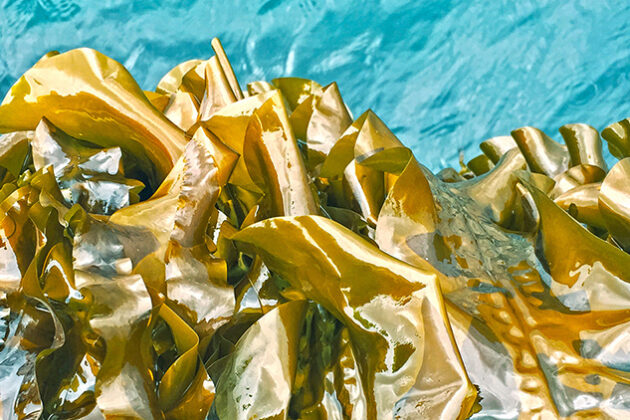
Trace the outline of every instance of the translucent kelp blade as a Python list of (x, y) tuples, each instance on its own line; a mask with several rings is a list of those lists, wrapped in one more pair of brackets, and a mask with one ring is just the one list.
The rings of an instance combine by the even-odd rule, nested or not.
[(356, 119), (343, 133), (329, 151), (328, 155), (322, 165), (320, 172), (320, 176), (330, 178), (342, 175), (344, 170), (350, 162), (354, 159), (355, 155), (354, 150), (357, 137), (365, 121), (372, 111), (368, 110)]
[(7, 170), (16, 178), (19, 176), (23, 169), (26, 169), (30, 143), (34, 135), (34, 131), (18, 131), (7, 134), (0, 135), (0, 166)]
[(291, 398), (298, 354), (298, 344), (304, 315), (307, 305), (305, 301), (292, 301), (284, 304), (267, 313), (249, 328), (237, 343), (233, 353), (224, 361), (225, 367), (217, 385), (217, 392), (215, 400), (216, 413), (220, 419), (284, 418), (288, 418), (289, 404)]
[(43, 118), (37, 126), (31, 145), (34, 166), (37, 171), (51, 165), (60, 188), (62, 195), (69, 206), (80, 203), (87, 212), (101, 214), (110, 214), (119, 209), (127, 206), (138, 200), (138, 195), (145, 186), (139, 181), (123, 177), (122, 153), (120, 148), (101, 149), (88, 146), (73, 138), (51, 124), (47, 119)]
[(466, 163), (466, 167), (476, 176), (482, 175), (490, 171), (494, 166), (493, 162), (485, 155), (481, 154), (472, 159)]
[(321, 85), (309, 79), (288, 77), (273, 79), (271, 82), (274, 87), (281, 91), (283, 95), (287, 100), (290, 110), (292, 111), (309, 97), (313, 96), (317, 98), (321, 96), (323, 92), (323, 89)]
[(512, 218), (513, 208), (515, 202), (519, 196), (516, 188), (516, 184), (519, 180), (515, 173), (526, 168), (526, 163), (522, 154), (518, 150), (512, 149), (503, 155), (493, 168), (481, 176), (478, 176), (462, 184), (462, 188), (466, 194), (475, 200), (496, 223), (503, 226), (508, 225)]
[(317, 214), (319, 209), (308, 180), (305, 166), (299, 150), (298, 145), (291, 128), (281, 95), (276, 93), (256, 110), (252, 116), (245, 135), (244, 148), (242, 158), (252, 179), (266, 195), (270, 212), (269, 216), (300, 215)]
[[(170, 174), (168, 178), (179, 179), (168, 187), (165, 195), (125, 208), (112, 215), (110, 221), (129, 228), (152, 233), (155, 243), (154, 253), (157, 258), (165, 263), (165, 288), (166, 296), (187, 322), (210, 334), (228, 320), (234, 309), (235, 301), (233, 289), (227, 284), (226, 262), (210, 255), (205, 244), (206, 229), (221, 188), (221, 182), (225, 181), (234, 164), (233, 152), (219, 144), (213, 146), (211, 137), (205, 135), (202, 128), (187, 145), (182, 158), (182, 164), (175, 167), (179, 174)], [(221, 166), (217, 166), (216, 157)]]
[(385, 180), (383, 172), (356, 163), (353, 159), (344, 171), (344, 183), (348, 189), (345, 199), (346, 203), (352, 203), (351, 208), (358, 210), (362, 215), (372, 226), (376, 226), (376, 221), (381, 207), (386, 194), (385, 187)]
[(214, 52), (231, 89), (237, 101), (245, 98), (242, 92), (236, 76), (229, 60), (220, 40), (216, 37), (211, 40), (211, 45)]
[(601, 183), (591, 183), (575, 187), (564, 193), (554, 198), (554, 202), (560, 207), (571, 215), (575, 219), (581, 223), (603, 230), (607, 230), (608, 228), (599, 207), (599, 200)]
[(540, 130), (533, 127), (523, 127), (515, 130), (511, 133), (519, 148), (525, 157), (531, 171), (544, 174), (553, 177), (568, 169), (569, 159), (569, 154), (566, 147), (556, 142)]
[(399, 173), (404, 169), (405, 164), (410, 156), (410, 152), (389, 129), (378, 116), (370, 110), (367, 110), (365, 120), (357, 136), (354, 148), (354, 157), (357, 163), (382, 172)]
[(237, 155), (210, 134), (200, 127), (189, 143), (180, 159), (151, 199), (122, 209), (113, 214), (110, 220), (118, 224), (130, 226), (141, 226), (149, 229), (163, 246), (172, 238), (187, 248), (204, 242), (206, 225), (221, 188), (227, 180), (235, 165)]
[(604, 220), (607, 229), (618, 244), (627, 251), (630, 252), (630, 158), (624, 158), (615, 164), (602, 182), (599, 198), (599, 208)]
[(630, 119), (625, 119), (612, 124), (602, 131), (602, 137), (607, 141), (609, 150), (611, 154), (619, 159), (622, 159), (626, 157), (630, 157)]
[(193, 59), (180, 63), (163, 76), (158, 83), (156, 90), (157, 93), (174, 94), (178, 91), (182, 82), (182, 79), (186, 73), (201, 63), (203, 61), (198, 59)]
[[(172, 410), (177, 402), (184, 394), (187, 388), (192, 384), (195, 377), (198, 366), (203, 369), (202, 365), (198, 363), (198, 349), (199, 339), (196, 333), (164, 303), (160, 308), (158, 315), (168, 324), (172, 332), (179, 356), (171, 366), (169, 366), (160, 381), (158, 392), (159, 403), (162, 410), (166, 412)], [(193, 408), (202, 412), (208, 412), (210, 407), (209, 401), (206, 401), (207, 405)], [(201, 392), (202, 382), (196, 382), (197, 388), (194, 392)]]
[[(410, 408), (421, 406), (425, 409), (444, 402), (423, 392), (422, 370), (438, 368), (422, 361), (429, 357), (434, 364), (439, 360), (439, 369), (449, 373), (448, 385), (444, 384), (453, 394), (455, 409), (449, 413), (464, 417), (470, 410), (475, 394), (460, 363), (458, 352), (450, 340), (450, 329), (444, 311), (435, 271), (414, 269), (380, 252), (363, 239), (335, 222), (316, 216), (303, 216), (292, 218), (276, 218), (257, 223), (236, 234), (233, 238), (248, 250), (261, 256), (271, 271), (281, 276), (293, 288), (326, 308), (349, 329), (352, 348), (356, 352), (361, 379), (361, 389), (367, 403), (367, 418), (391, 417), (395, 408), (408, 418), (412, 418), (422, 411)], [(427, 337), (439, 338), (440, 343), (426, 341)]]
[(94, 302), (89, 311), (88, 318), (90, 329), (105, 342), (105, 354), (95, 382), (97, 407), (106, 416), (126, 416), (130, 418), (150, 418), (160, 414), (150, 375), (150, 344), (142, 338), (147, 327), (152, 307), (151, 299), (141, 275), (131, 274), (131, 267), (155, 248), (155, 242), (149, 241), (150, 234), (136, 230), (121, 228), (113, 228), (106, 224), (92, 220), (77, 213), (74, 218), (83, 218), (76, 225), (77, 234), (74, 239), (73, 255), (76, 286)]
[(146, 91), (145, 89), (144, 93), (147, 98), (156, 109), (161, 112), (164, 112), (165, 107), (168, 105), (170, 98), (169, 94), (158, 93), (151, 91)]
[(480, 148), (487, 157), (494, 163), (498, 162), (501, 157), (511, 149), (518, 149), (518, 146), (514, 140), (513, 136), (497, 136), (484, 141), (480, 144)]
[[(542, 238), (542, 250), (554, 284), (566, 285), (570, 288), (576, 287), (586, 293), (590, 309), (594, 311), (602, 311), (619, 309), (624, 310), (630, 309), (630, 256), (617, 248), (593, 235), (581, 226), (552, 202), (548, 197), (534, 187), (529, 187), (540, 216), (540, 227), (538, 235)], [(579, 259), (568, 259), (565, 255), (570, 243), (571, 252)], [(551, 290), (557, 295), (562, 294), (557, 291)]]
[(606, 173), (607, 169), (607, 165), (603, 157), (602, 146), (602, 142), (596, 129), (589, 125), (585, 124), (567, 124), (559, 128), (559, 130), (567, 146), (571, 159), (571, 166), (575, 166), (581, 164), (587, 164), (601, 167)]
[(155, 417), (159, 412), (157, 402), (153, 392), (149, 368), (145, 356), (149, 349), (142, 341), (142, 334), (147, 325), (149, 313), (151, 309), (151, 301), (140, 275), (105, 278), (82, 274), (77, 281), (79, 287), (90, 294), (98, 304), (92, 310), (90, 316), (90, 326), (106, 343), (106, 354), (96, 380), (97, 405), (106, 417), (114, 416), (142, 419)]
[(195, 125), (199, 117), (199, 105), (195, 97), (191, 94), (187, 92), (175, 92), (170, 98), (163, 111), (165, 116), (172, 122), (181, 129), (186, 132)]
[(548, 194), (552, 199), (579, 186), (596, 182), (602, 182), (607, 173), (600, 167), (588, 164), (579, 164), (570, 168), (566, 171), (558, 175), (554, 178), (555, 184), (553, 189)]
[(76, 49), (39, 61), (17, 81), (4, 99), (0, 108), (0, 133), (22, 130), (33, 130), (44, 116), (69, 135), (105, 147), (120, 147), (135, 157), (153, 187), (157, 186), (168, 172), (183, 149), (186, 139), (183, 132), (169, 121), (153, 107), (126, 69), (117, 62), (94, 50), (88, 49)]
[[(9, 184), (4, 186), (1, 192), (4, 197), (1, 206), (0, 239), (3, 245), (1, 255), (3, 263), (0, 267), (1, 278), (0, 283), (0, 382), (2, 386), (0, 393), (0, 412), (4, 418), (13, 419), (39, 416), (43, 409), (36, 372), (36, 357), (40, 352), (59, 347), (64, 343), (63, 330), (56, 315), (52, 314), (47, 301), (42, 295), (37, 272), (37, 263), (33, 261), (37, 253), (36, 237), (40, 234), (30, 218), (32, 199), (36, 194), (29, 185), (17, 189), (15, 185)], [(30, 298), (22, 294), (26, 283), (29, 287)]]
[[(526, 239), (499, 229), (485, 209), (484, 201), (468, 194), (464, 187), (469, 181), (456, 184), (444, 184), (420, 170), (411, 171), (409, 166), (400, 176), (391, 190), (379, 217), (375, 239), (383, 250), (420, 268), (429, 263), (447, 276), (441, 282), (458, 346), (471, 380), (480, 387), (481, 411), (472, 418), (488, 416), (548, 416), (555, 418), (588, 413), (611, 415), (625, 410), (616, 401), (624, 395), (628, 380), (619, 369), (627, 358), (610, 338), (629, 321), (627, 286), (624, 279), (628, 279), (626, 255), (588, 232), (534, 187), (535, 200), (525, 204), (540, 214), (539, 249)], [(599, 378), (595, 385), (589, 378), (594, 372)], [(505, 200), (499, 188), (496, 200)], [(585, 397), (592, 402), (585, 406), (580, 403)], [(599, 290), (599, 282), (603, 282), (609, 286)]]
[[(246, 131), (252, 114), (258, 108), (277, 92), (274, 90), (243, 99), (225, 107), (215, 113), (206, 121), (202, 120), (201, 125), (212, 133), (223, 143), (242, 157)], [(247, 170), (244, 160), (241, 157), (237, 162), (236, 166), (229, 180), (230, 184), (239, 186), (254, 192), (260, 192), (260, 190), (252, 180)]]
[(313, 110), (310, 116), (306, 131), (306, 143), (309, 155), (308, 159), (312, 166), (324, 160), (337, 140), (345, 130), (349, 127), (352, 122), (352, 118), (341, 96), (337, 84), (333, 82), (329, 85), (325, 87), (320, 97), (313, 100)]

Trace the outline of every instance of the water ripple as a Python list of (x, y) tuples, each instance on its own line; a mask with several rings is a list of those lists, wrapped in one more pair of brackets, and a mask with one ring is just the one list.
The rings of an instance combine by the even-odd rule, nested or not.
[(0, 0), (0, 94), (4, 94), (15, 80), (46, 51), (88, 46), (96, 48), (124, 63), (144, 88), (151, 88), (168, 69), (182, 60), (210, 55), (209, 39), (220, 35), (242, 83), (289, 74), (313, 78), (325, 84), (336, 79), (355, 116), (372, 107), (415, 152), (418, 158), (434, 169), (447, 165), (456, 166), (460, 150), (469, 158), (478, 153), (477, 144), (489, 136), (503, 135), (522, 125), (536, 125), (558, 139), (557, 128), (564, 123), (582, 121), (601, 129), (613, 121), (630, 116), (630, 102), (626, 99), (630, 81), (630, 25), (630, 3), (586, 0), (554, 1), (507, 0), (462, 2), (435, 0), (412, 2), (385, 0), (361, 4), (347, 0), (309, 0), (250, 2), (243, 0), (220, 2), (170, 0), (130, 2), (123, 0)]

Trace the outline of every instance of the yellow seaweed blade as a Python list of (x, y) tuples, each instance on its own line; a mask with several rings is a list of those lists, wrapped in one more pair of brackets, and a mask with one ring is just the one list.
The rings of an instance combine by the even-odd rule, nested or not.
[(305, 166), (292, 131), (281, 96), (278, 92), (269, 99), (255, 111), (248, 126), (245, 138), (243, 157), (249, 174), (253, 180), (266, 194), (270, 201), (271, 211), (272, 216), (318, 214), (317, 204), (309, 184)]
[(448, 380), (441, 385), (453, 392), (452, 408), (446, 411), (446, 417), (466, 417), (474, 400), (475, 392), (466, 375), (453, 341), (438, 284), (438, 272), (428, 267), (417, 269), (403, 263), (378, 250), (365, 240), (331, 220), (316, 216), (270, 218), (248, 227), (232, 237), (246, 250), (260, 255), (269, 269), (281, 276), (296, 290), (323, 306), (348, 328), (353, 350), (357, 355), (362, 390), (367, 402), (367, 418), (393, 418), (396, 403), (401, 404), (407, 415), (433, 412), (431, 406), (445, 404), (443, 399), (430, 397), (431, 393), (422, 382), (422, 371), (441, 371)]
[(69, 51), (38, 62), (19, 79), (4, 99), (0, 108), (0, 132), (9, 132), (23, 130), (33, 130), (43, 116), (71, 136), (105, 147), (119, 146), (137, 159), (154, 188), (161, 182), (181, 153), (187, 140), (184, 133), (162, 115), (150, 102), (124, 67), (114, 60), (94, 50), (83, 48)]
[(615, 165), (606, 176), (602, 183), (599, 198), (599, 208), (604, 218), (604, 223), (613, 237), (626, 251), (630, 251), (630, 158), (624, 158)]
[(186, 73), (198, 65), (202, 63), (202, 60), (194, 59), (180, 63), (164, 75), (158, 83), (156, 90), (157, 93), (168, 94), (175, 94), (179, 89), (183, 78)]

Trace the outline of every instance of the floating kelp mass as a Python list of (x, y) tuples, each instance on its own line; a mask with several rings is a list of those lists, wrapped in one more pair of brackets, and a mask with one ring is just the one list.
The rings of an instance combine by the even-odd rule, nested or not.
[(0, 327), (0, 411), (3, 419), (305, 419), (630, 418), (630, 119), (613, 124), (601, 133), (618, 162), (609, 169), (603, 158), (599, 132), (584, 123), (561, 126), (562, 144), (530, 126), (481, 142), (482, 153), (458, 169), (448, 168), (432, 175), (370, 109), (354, 119), (336, 86), (292, 77), (250, 83), (243, 92), (218, 40), (213, 40), (214, 57), (182, 63), (165, 75), (154, 92), (143, 91), (119, 63), (90, 48), (47, 54), (18, 80), (0, 105)]

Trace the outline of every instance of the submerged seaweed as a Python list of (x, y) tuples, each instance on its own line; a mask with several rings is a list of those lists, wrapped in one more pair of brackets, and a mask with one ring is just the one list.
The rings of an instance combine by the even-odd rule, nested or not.
[(482, 153), (461, 167), (431, 174), (370, 109), (354, 120), (335, 83), (323, 87), (310, 79), (284, 78), (250, 83), (243, 93), (219, 41), (213, 40), (214, 57), (182, 63), (164, 76), (154, 92), (143, 92), (119, 63), (91, 49), (47, 54), (15, 84), (0, 106), (0, 208), (0, 410), (4, 418), (297, 418), (408, 419), (628, 417), (630, 413), (630, 121), (621, 121), (601, 132), (612, 154), (620, 160), (608, 171), (598, 131), (587, 125), (572, 124), (561, 127), (564, 146), (532, 126), (481, 143)]

